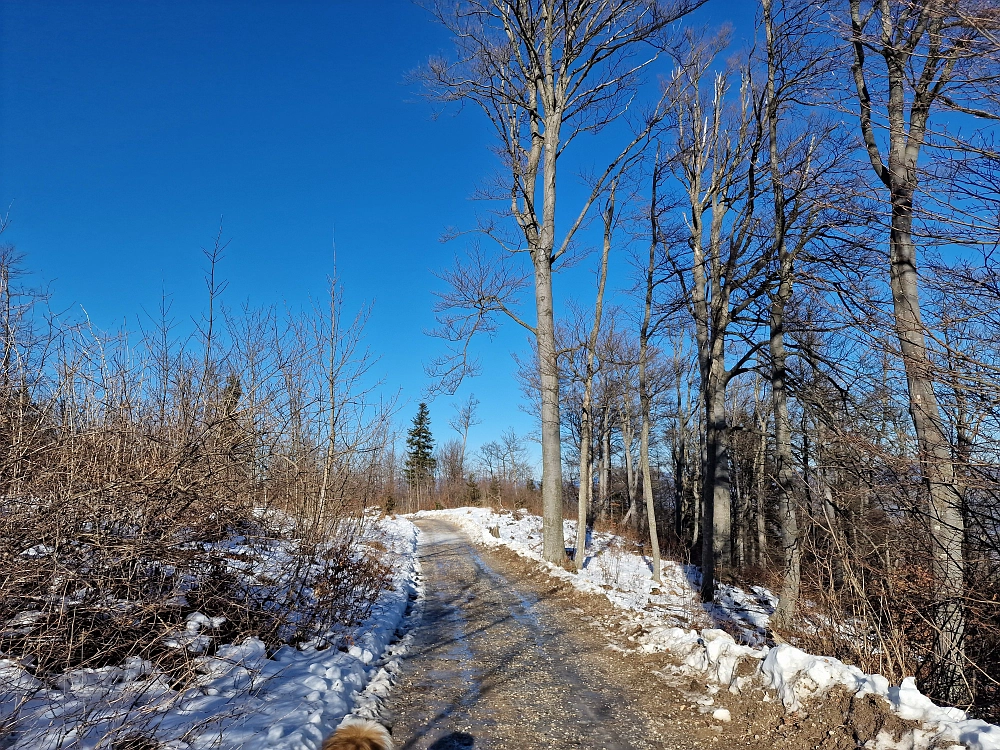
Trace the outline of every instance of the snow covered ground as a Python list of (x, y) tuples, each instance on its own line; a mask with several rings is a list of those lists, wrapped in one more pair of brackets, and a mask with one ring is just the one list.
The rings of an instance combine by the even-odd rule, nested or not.
[[(320, 640), (271, 652), (256, 638), (220, 646), (210, 655), (205, 647), (219, 623), (197, 612), (188, 617), (186, 627), (171, 636), (192, 657), (197, 675), (193, 682), (177, 686), (152, 664), (136, 657), (114, 667), (68, 671), (57, 678), (38, 679), (17, 661), (0, 658), (0, 748), (49, 750), (112, 747), (118, 750), (143, 750), (155, 746), (170, 750), (224, 750), (263, 747), (291, 750), (317, 750), (322, 740), (346, 715), (377, 716), (409, 644), (403, 617), (419, 617), (423, 591), (416, 551), (417, 530), (408, 519), (394, 517), (375, 524), (368, 541), (380, 543), (392, 564), (392, 587), (382, 595), (369, 619), (348, 633), (337, 633), (338, 646), (322, 647)], [(707, 610), (697, 601), (698, 570), (664, 560), (659, 588), (651, 581), (651, 562), (629, 542), (609, 534), (593, 534), (583, 572), (576, 574), (544, 562), (541, 555), (541, 519), (523, 512), (512, 514), (472, 508), (418, 513), (416, 517), (436, 517), (458, 524), (477, 544), (506, 546), (581, 590), (606, 596), (634, 625), (634, 648), (649, 652), (669, 652), (678, 660), (678, 670), (740, 694), (755, 679), (772, 690), (790, 712), (840, 686), (858, 695), (880, 695), (897, 715), (920, 724), (901, 739), (882, 736), (875, 750), (905, 750), (962, 745), (975, 750), (1000, 750), (1000, 728), (968, 717), (960, 710), (936, 706), (907, 679), (899, 686), (828, 657), (814, 656), (786, 644), (768, 648), (765, 638), (775, 599), (766, 589), (722, 586), (718, 603)], [(754, 676), (737, 676), (738, 665), (748, 661), (755, 665)], [(566, 521), (566, 538), (574, 538), (575, 524)], [(7, 623), (4, 627), (28, 627), (31, 623)], [(712, 715), (725, 722), (725, 708)]]
[[(497, 513), (485, 508), (465, 508), (456, 510), (422, 511), (412, 517), (435, 517), (458, 524), (476, 543), (488, 546), (502, 545), (546, 568), (549, 573), (586, 592), (603, 594), (638, 626), (633, 639), (637, 648), (649, 652), (669, 652), (679, 661), (679, 672), (696, 675), (739, 694), (754, 677), (736, 675), (738, 664), (747, 660), (756, 664), (755, 677), (775, 691), (788, 711), (797, 711), (804, 701), (820, 699), (838, 685), (859, 697), (870, 694), (881, 696), (899, 717), (920, 724), (900, 740), (880, 734), (877, 750), (912, 750), (959, 745), (975, 750), (1000, 750), (1000, 727), (969, 717), (962, 710), (937, 706), (917, 690), (913, 678), (908, 678), (899, 686), (891, 686), (885, 676), (864, 674), (860, 669), (829, 657), (815, 656), (787, 644), (769, 647), (763, 641), (777, 600), (768, 590), (756, 586), (749, 592), (734, 586), (720, 586), (717, 604), (704, 609), (697, 600), (698, 571), (671, 561), (662, 561), (661, 584), (657, 589), (651, 579), (652, 561), (634, 551), (636, 546), (611, 534), (596, 533), (589, 540), (585, 567), (578, 575), (542, 560), (541, 518), (522, 511)], [(564, 521), (566, 539), (575, 539), (575, 521)]]
[(54, 679), (39, 680), (18, 662), (0, 658), (0, 747), (21, 750), (112, 748), (142, 750), (153, 746), (171, 750), (222, 750), (257, 747), (291, 750), (317, 750), (323, 739), (348, 713), (373, 716), (387, 693), (408, 639), (397, 635), (405, 614), (422, 595), (419, 565), (415, 555), (417, 530), (407, 519), (384, 519), (372, 528), (366, 541), (381, 544), (392, 569), (392, 587), (381, 595), (369, 619), (350, 632), (336, 634), (337, 647), (310, 640), (296, 648), (286, 645), (269, 655), (264, 643), (255, 638), (218, 647), (211, 656), (203, 653), (211, 631), (221, 624), (197, 612), (188, 617), (186, 628), (173, 637), (177, 647), (186, 649), (195, 664), (196, 679), (183, 686), (172, 685), (168, 676), (144, 659), (133, 658), (116, 667), (71, 670)]

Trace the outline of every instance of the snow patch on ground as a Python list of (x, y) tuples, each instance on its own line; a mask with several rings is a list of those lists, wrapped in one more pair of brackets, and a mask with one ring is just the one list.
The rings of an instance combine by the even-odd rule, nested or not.
[(52, 750), (106, 747), (108, 733), (128, 725), (137, 737), (154, 738), (164, 750), (235, 750), (239, 748), (264, 747), (285, 750), (317, 750), (325, 736), (349, 713), (374, 717), (391, 684), (410, 641), (400, 630), (409, 607), (421, 598), (423, 590), (416, 553), (417, 529), (409, 520), (395, 518), (381, 520), (371, 533), (393, 559), (392, 588), (383, 592), (370, 618), (341, 641), (340, 649), (314, 641), (295, 648), (285, 645), (269, 656), (263, 642), (255, 638), (219, 647), (213, 656), (204, 655), (208, 632), (222, 624), (198, 612), (188, 617), (185, 628), (172, 636), (196, 663), (198, 676), (193, 684), (175, 685), (149, 662), (135, 657), (116, 667), (68, 671), (55, 679), (39, 680), (17, 661), (0, 659), (0, 747), (21, 750)]
[[(503, 546), (542, 565), (551, 575), (568, 582), (583, 592), (604, 594), (612, 604), (628, 612), (638, 631), (628, 639), (645, 652), (668, 652), (678, 660), (678, 673), (696, 675), (741, 694), (753, 678), (748, 675), (737, 676), (737, 669), (744, 660), (755, 664), (755, 677), (777, 693), (787, 711), (798, 711), (804, 701), (820, 699), (839, 686), (860, 697), (870, 694), (882, 697), (900, 718), (921, 724), (897, 741), (883, 733), (875, 743), (875, 750), (912, 750), (959, 745), (975, 750), (1000, 750), (1000, 727), (969, 717), (960, 709), (937, 706), (917, 689), (913, 678), (908, 678), (899, 686), (891, 686), (884, 676), (867, 674), (834, 658), (811, 655), (786, 643), (768, 648), (765, 638), (777, 600), (771, 592), (759, 586), (749, 591), (721, 584), (715, 604), (702, 608), (697, 592), (700, 574), (694, 567), (662, 560), (660, 588), (654, 587), (651, 559), (637, 553), (635, 545), (608, 533), (590, 535), (584, 568), (578, 575), (543, 560), (542, 554), (541, 518), (522, 511), (498, 514), (487, 508), (466, 508), (454, 510), (421, 511), (413, 517), (439, 518), (457, 524), (474, 542), (487, 546)], [(563, 521), (566, 540), (575, 540), (575, 521)], [(724, 625), (739, 636), (739, 643), (731, 634), (712, 625)]]
[(426, 591), (420, 561), (414, 555), (413, 564), (412, 588), (410, 595), (412, 606), (397, 631), (398, 640), (388, 645), (380, 660), (376, 664), (378, 670), (368, 683), (364, 691), (357, 696), (354, 707), (350, 715), (344, 718), (344, 723), (355, 717), (376, 721), (380, 720), (384, 704), (388, 698), (401, 668), (403, 659), (412, 645), (414, 637), (413, 625), (421, 620)]

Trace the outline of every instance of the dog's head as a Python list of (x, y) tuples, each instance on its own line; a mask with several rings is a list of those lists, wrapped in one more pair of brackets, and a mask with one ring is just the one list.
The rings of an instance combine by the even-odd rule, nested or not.
[(393, 745), (391, 737), (385, 727), (373, 721), (353, 718), (348, 718), (324, 743), (321, 750), (393, 750)]

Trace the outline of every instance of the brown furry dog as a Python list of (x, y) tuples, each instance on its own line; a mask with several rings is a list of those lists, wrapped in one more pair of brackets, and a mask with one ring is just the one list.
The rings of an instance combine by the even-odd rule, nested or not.
[(393, 743), (387, 730), (381, 725), (372, 721), (356, 719), (351, 719), (342, 724), (331, 736), (327, 738), (322, 746), (322, 750), (393, 750)]

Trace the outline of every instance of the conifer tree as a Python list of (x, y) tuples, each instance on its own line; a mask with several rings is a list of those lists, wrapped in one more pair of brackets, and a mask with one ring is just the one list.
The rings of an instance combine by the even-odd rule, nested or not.
[(404, 469), (404, 475), (410, 487), (419, 491), (422, 486), (427, 486), (432, 478), (436, 464), (436, 460), (433, 455), (434, 442), (430, 428), (429, 410), (426, 403), (420, 403), (412, 426), (407, 435), (407, 451)]

